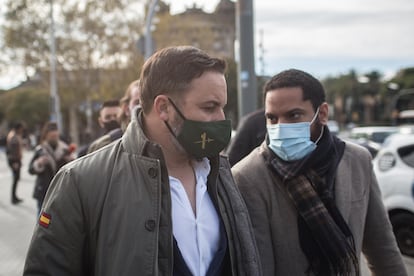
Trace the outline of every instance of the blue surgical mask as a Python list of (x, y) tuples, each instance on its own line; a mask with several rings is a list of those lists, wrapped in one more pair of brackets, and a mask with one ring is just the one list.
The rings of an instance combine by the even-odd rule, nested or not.
[(311, 122), (289, 123), (285, 124), (281, 123), (272, 125), (268, 124), (267, 127), (269, 142), (269, 147), (277, 156), (286, 161), (295, 161), (303, 158), (315, 150), (316, 144), (322, 136), (323, 128), (321, 134), (316, 142), (311, 141), (311, 133), (310, 128), (317, 116), (319, 112), (319, 108), (318, 108)]

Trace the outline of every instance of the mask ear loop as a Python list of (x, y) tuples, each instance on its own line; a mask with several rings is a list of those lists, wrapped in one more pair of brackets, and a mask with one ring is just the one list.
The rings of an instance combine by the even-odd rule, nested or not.
[[(183, 114), (182, 114), (178, 108), (170, 98), (168, 97), (169, 102), (170, 102), (176, 111), (183, 120), (187, 120), (186, 119)], [(177, 139), (177, 135), (174, 132), (170, 125), (167, 121), (164, 121), (164, 122), (172, 135)]]
[(168, 122), (164, 121), (165, 124), (169, 130), (172, 135), (176, 138), (177, 138), (177, 135), (176, 135), (171, 127)]
[(183, 120), (186, 120), (185, 116), (184, 116), (175, 104), (171, 99), (171, 98), (168, 97), (169, 102), (170, 102), (179, 115), (181, 117), (182, 117)]
[[(324, 127), (322, 126), (320, 135), (319, 136), (315, 142), (315, 144), (319, 144), (318, 143), (322, 137), (324, 132)], [(319, 113), (319, 107), (318, 107), (312, 120), (310, 123), (311, 125), (314, 122), (317, 117), (317, 116)]]
[(310, 123), (311, 124), (314, 122), (317, 117), (319, 113), (319, 107), (318, 107), (313, 118), (312, 119)]

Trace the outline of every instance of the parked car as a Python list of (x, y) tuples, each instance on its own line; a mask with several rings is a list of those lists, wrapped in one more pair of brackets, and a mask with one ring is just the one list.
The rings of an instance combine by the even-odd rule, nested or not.
[(408, 125), (403, 125), (399, 126), (399, 133), (406, 134), (414, 134), (414, 124), (406, 124)]
[(346, 139), (362, 146), (368, 149), (374, 159), (386, 138), (390, 135), (399, 132), (399, 128), (396, 126), (368, 126), (366, 127), (355, 127), (351, 129), (349, 135)]
[(398, 117), (398, 124), (402, 125), (407, 124), (413, 124), (414, 122), (414, 110), (412, 109), (408, 110), (403, 110), (399, 112)]
[(390, 220), (393, 226), (393, 230), (399, 247), (402, 253), (409, 256), (414, 257), (414, 134), (403, 134), (400, 133), (391, 135), (387, 138), (382, 147), (373, 161), (374, 170), (376, 174), (381, 191), (385, 206), (388, 212)]
[(358, 139), (363, 138), (374, 142), (380, 144), (382, 144), (386, 138), (390, 135), (398, 132), (399, 128), (396, 126), (367, 126), (365, 127), (356, 127), (351, 130), (349, 138), (354, 139)]
[(379, 143), (374, 142), (365, 138), (354, 139), (350, 139), (348, 138), (347, 140), (357, 144), (366, 148), (370, 153), (373, 159), (374, 159), (381, 148), (381, 144)]

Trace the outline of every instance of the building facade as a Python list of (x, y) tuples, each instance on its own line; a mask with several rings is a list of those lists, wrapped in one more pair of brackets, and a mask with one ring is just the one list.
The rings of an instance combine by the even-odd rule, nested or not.
[(155, 44), (155, 49), (159, 49), (170, 46), (179, 45), (191, 45), (199, 48), (214, 56), (234, 59), (235, 55), (234, 50), (234, 44), (236, 36), (235, 29), (235, 2), (228, 0), (221, 0), (217, 5), (215, 9), (211, 14), (204, 11), (199, 7), (194, 4), (192, 8), (187, 8), (183, 13), (171, 15), (169, 6), (161, 1), (156, 14), (155, 29), (153, 33), (153, 37)]

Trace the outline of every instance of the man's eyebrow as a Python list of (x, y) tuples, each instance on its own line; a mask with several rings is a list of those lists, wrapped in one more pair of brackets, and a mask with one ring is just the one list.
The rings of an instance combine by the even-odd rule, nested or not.
[(306, 111), (302, 108), (296, 108), (289, 110), (285, 113), (288, 114), (298, 112), (304, 113)]
[(305, 113), (305, 110), (302, 108), (294, 108), (292, 109), (287, 111), (282, 114), (275, 115), (275, 114), (268, 112), (265, 113), (265, 116), (267, 117), (271, 116), (274, 117), (278, 117), (288, 114), (286, 115), (290, 115), (290, 114), (299, 112), (301, 113)]
[(209, 105), (220, 106), (221, 104), (219, 101), (215, 100), (209, 100), (200, 104), (205, 105)]

